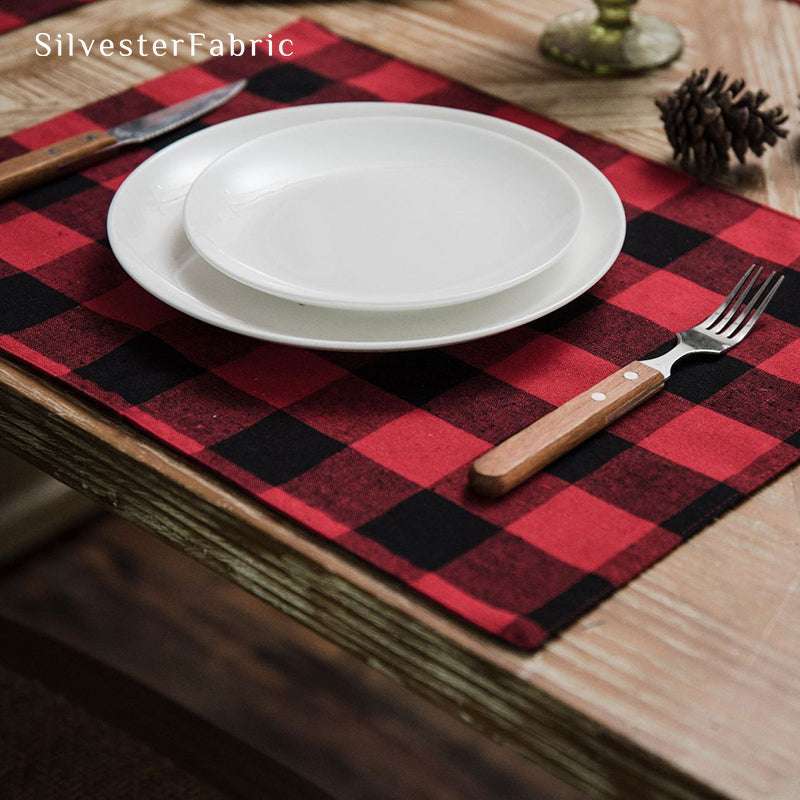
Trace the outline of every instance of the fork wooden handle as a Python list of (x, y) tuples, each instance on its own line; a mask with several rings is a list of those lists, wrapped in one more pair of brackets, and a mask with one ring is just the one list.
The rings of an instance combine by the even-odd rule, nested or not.
[(477, 459), (472, 466), (469, 478), (470, 485), (475, 492), (492, 497), (501, 496), (525, 481), (535, 473), (651, 396), (664, 386), (665, 378), (659, 371), (640, 362), (634, 361), (514, 435)]
[(0, 200), (53, 179), (58, 178), (92, 162), (99, 157), (100, 152), (115, 146), (117, 139), (104, 130), (91, 130), (7, 160), (0, 163)]

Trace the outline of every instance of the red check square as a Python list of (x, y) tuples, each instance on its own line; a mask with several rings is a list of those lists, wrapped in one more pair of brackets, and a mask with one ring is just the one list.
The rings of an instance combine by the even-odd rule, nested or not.
[(679, 331), (695, 324), (708, 316), (721, 302), (724, 297), (680, 276), (660, 269), (609, 300), (613, 304), (647, 318), (671, 331)]
[(677, 463), (723, 482), (740, 472), (761, 456), (781, 443), (776, 438), (702, 406), (697, 406), (675, 418), (641, 441), (639, 445)]
[(510, 526), (508, 530), (533, 545), (565, 562), (588, 571), (593, 571), (637, 541), (653, 528), (653, 523), (635, 516), (572, 485)]
[(788, 217), (766, 208), (759, 208), (743, 220), (718, 234), (718, 238), (758, 257), (783, 265), (788, 265), (800, 258), (800, 220)]
[(374, 70), (348, 81), (350, 85), (358, 87), (377, 95), (386, 101), (403, 102), (412, 101), (422, 96), (444, 88), (448, 85), (446, 80), (411, 65), (396, 61), (390, 61)]
[(560, 405), (590, 386), (606, 377), (617, 368), (614, 364), (549, 335), (542, 335), (486, 371), (491, 374), (554, 405)]
[(796, 339), (759, 365), (759, 369), (786, 380), (800, 385), (800, 339)]
[(0, 225), (0, 251), (4, 260), (23, 270), (34, 269), (92, 242), (89, 238), (35, 212), (31, 212), (13, 219)]
[(694, 179), (687, 175), (676, 170), (647, 160), (635, 155), (628, 154), (605, 169), (604, 173), (614, 186), (622, 200), (644, 210), (650, 210), (673, 197), (694, 183)]
[(0, 33), (14, 29), (25, 24), (25, 20), (22, 18), (13, 14), (7, 13), (9, 12), (0, 11)]
[(232, 385), (279, 408), (284, 407), (314, 392), (345, 374), (345, 370), (308, 351), (279, 345), (265, 344), (238, 359), (216, 368), (215, 373)]
[(480, 439), (459, 429), (421, 409), (416, 409), (398, 418), (353, 444), (353, 448), (391, 470), (423, 486), (429, 486), (472, 459), (487, 449), (487, 443)]

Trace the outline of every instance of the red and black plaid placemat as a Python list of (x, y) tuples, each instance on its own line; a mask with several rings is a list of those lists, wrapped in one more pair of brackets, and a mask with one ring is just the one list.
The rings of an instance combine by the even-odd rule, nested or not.
[[(249, 89), (194, 128), (247, 113), (294, 104), (349, 100), (408, 101), (446, 105), (502, 116), (552, 135), (599, 165), (625, 202), (629, 223), (623, 254), (591, 292), (545, 318), (491, 338), (436, 350), (389, 354), (315, 352), (266, 343), (221, 331), (171, 310), (131, 282), (116, 263), (105, 240), (105, 215), (114, 191), (132, 168), (186, 130), (0, 205), (0, 350), (70, 385), (312, 529), (479, 626), (521, 647), (532, 648), (791, 464), (800, 453), (800, 221), (740, 199), (661, 166), (301, 21), (280, 32), (295, 42), (292, 59), (221, 58), (171, 74), (0, 142), (2, 158), (91, 127), (113, 125), (234, 78), (249, 77)], [(784, 270), (787, 279), (754, 333), (728, 356), (685, 364), (662, 393), (500, 501), (478, 499), (465, 489), (468, 465), (477, 454), (706, 315), (753, 260)]]

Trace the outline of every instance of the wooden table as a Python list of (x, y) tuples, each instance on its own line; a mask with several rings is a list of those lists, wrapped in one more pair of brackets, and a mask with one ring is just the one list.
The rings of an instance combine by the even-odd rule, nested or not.
[[(513, 651), (463, 627), (415, 596), (323, 544), (140, 435), (9, 362), (0, 360), (0, 442), (68, 483), (131, 518), (280, 609), (467, 721), (598, 797), (797, 800), (800, 791), (800, 467), (788, 473), (686, 544), (532, 657)], [(665, 162), (670, 155), (652, 99), (672, 88), (694, 67), (719, 66), (763, 89), (790, 110), (794, 132), (800, 75), (800, 5), (790, 0), (674, 0), (669, 4), (642, 3), (680, 26), (688, 39), (683, 57), (672, 66), (643, 77), (610, 80), (585, 77), (545, 61), (536, 48), (543, 23), (557, 13), (584, 6), (579, 0), (421, 0), (329, 2), (233, 3), (204, 0), (104, 0), (7, 34), (0, 41), (0, 134), (13, 131), (188, 63), (188, 57), (43, 59), (34, 55), (36, 33), (71, 33), (88, 38), (173, 37), (192, 31), (252, 38), (303, 15), (346, 35), (452, 76), (565, 123)], [(785, 143), (724, 181), (729, 188), (792, 214), (800, 214), (800, 160), (796, 133)]]

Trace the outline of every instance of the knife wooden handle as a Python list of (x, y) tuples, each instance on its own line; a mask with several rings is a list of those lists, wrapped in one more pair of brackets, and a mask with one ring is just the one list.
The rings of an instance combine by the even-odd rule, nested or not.
[(501, 496), (525, 481), (535, 473), (651, 396), (664, 386), (665, 378), (658, 370), (634, 361), (514, 435), (480, 457), (473, 463), (469, 477), (470, 486), (477, 493), (492, 497)]
[(28, 189), (72, 172), (80, 166), (89, 164), (100, 152), (116, 144), (116, 138), (104, 130), (92, 130), (63, 140), (53, 144), (7, 160), (0, 162), (0, 200), (24, 190)]

